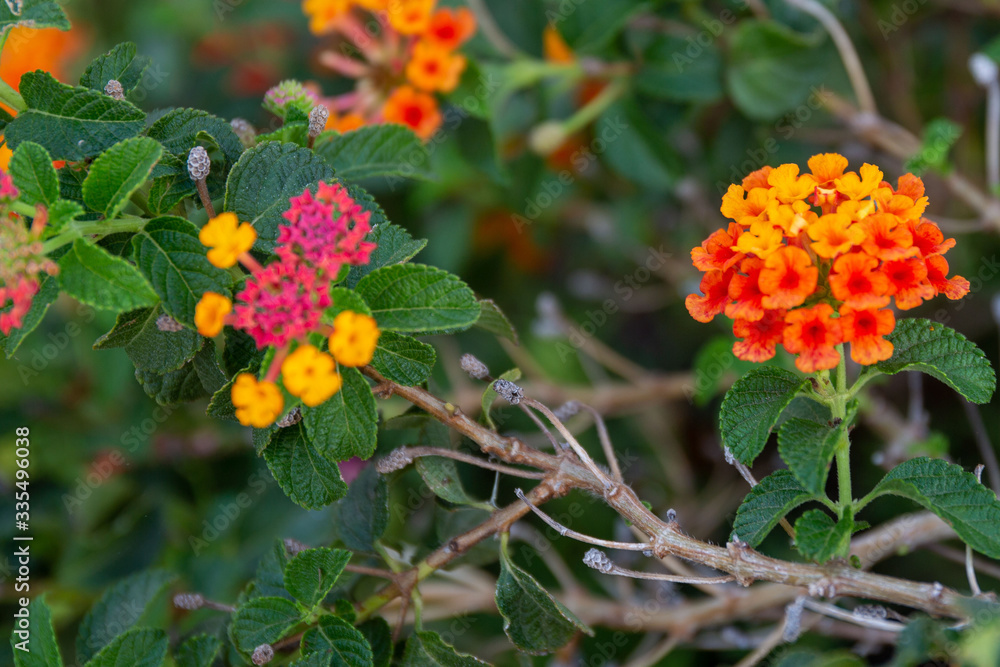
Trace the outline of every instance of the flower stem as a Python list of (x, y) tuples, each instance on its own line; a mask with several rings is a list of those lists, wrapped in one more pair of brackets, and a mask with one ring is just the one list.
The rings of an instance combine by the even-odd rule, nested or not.
[(849, 399), (846, 380), (846, 365), (844, 347), (841, 343), (838, 347), (840, 358), (836, 371), (836, 394), (831, 404), (833, 418), (841, 430), (841, 436), (836, 449), (836, 455), (838, 483), (838, 500), (837, 504), (838, 512), (841, 517), (850, 509), (853, 502), (850, 463), (850, 441), (848, 429), (849, 425), (844, 423), (847, 417), (847, 403)]
[(141, 230), (147, 221), (145, 218), (129, 215), (125, 215), (115, 219), (80, 223), (73, 225), (45, 241), (42, 248), (43, 253), (47, 254), (72, 241), (83, 236), (94, 235), (106, 236), (114, 233), (127, 232), (135, 232)]
[(23, 98), (18, 91), (5, 82), (0, 79), (0, 101), (13, 109), (18, 113), (24, 111), (27, 106)]

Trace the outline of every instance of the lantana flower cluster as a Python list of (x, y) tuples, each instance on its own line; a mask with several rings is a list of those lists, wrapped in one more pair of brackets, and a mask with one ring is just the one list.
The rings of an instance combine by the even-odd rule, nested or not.
[(465, 57), (456, 50), (476, 32), (475, 16), (466, 8), (436, 8), (436, 0), (303, 0), (303, 11), (308, 16), (311, 31), (319, 35), (330, 35), (338, 39), (337, 50), (326, 50), (319, 54), (319, 62), (341, 75), (358, 80), (354, 91), (325, 101), (331, 112), (327, 127), (349, 128), (371, 123), (399, 123), (409, 127), (425, 141), (441, 126), (442, 116), (435, 93), (448, 93), (456, 88), (467, 64)]
[[(284, 411), (285, 403), (278, 379), (286, 392), (310, 407), (319, 405), (339, 391), (343, 382), (337, 366), (358, 367), (370, 363), (380, 334), (373, 317), (343, 309), (329, 324), (323, 317), (332, 306), (330, 286), (345, 265), (366, 265), (376, 244), (363, 240), (371, 229), (368, 211), (364, 211), (341, 184), (320, 183), (315, 195), (308, 189), (290, 200), (291, 206), (283, 215), (288, 224), (280, 225), (274, 260), (263, 266), (249, 253), (257, 238), (256, 230), (247, 222), (240, 223), (235, 213), (225, 212), (211, 219), (201, 230), (199, 240), (208, 247), (207, 258), (216, 267), (227, 268), (239, 263), (250, 272), (234, 301), (221, 294), (206, 291), (196, 306), (195, 323), (200, 334), (210, 337), (218, 336), (226, 324), (247, 333), (260, 349), (271, 347), (276, 350), (262, 380), (247, 372), (237, 376), (232, 389), (232, 400), (239, 422), (261, 428), (271, 425)], [(326, 339), (328, 352), (313, 344), (319, 336)]]
[(814, 156), (808, 160), (809, 173), (800, 174), (797, 164), (761, 168), (730, 187), (722, 200), (721, 212), (732, 221), (690, 252), (695, 267), (704, 273), (700, 285), (701, 293), (687, 296), (686, 307), (694, 319), (705, 323), (722, 313), (734, 320), (734, 353), (738, 358), (761, 363), (773, 357), (779, 344), (796, 356), (796, 366), (805, 373), (835, 368), (840, 361), (839, 344), (850, 343), (852, 360), (870, 366), (892, 356), (893, 344), (884, 338), (896, 327), (891, 301), (898, 310), (908, 310), (939, 294), (958, 300), (969, 292), (969, 281), (959, 276), (948, 278), (949, 266), (944, 254), (955, 245), (954, 239), (945, 239), (938, 225), (922, 216), (928, 204), (921, 179), (909, 173), (899, 178), (896, 187), (883, 180), (882, 170), (866, 163), (857, 172), (847, 171), (848, 159), (833, 153)]
[(6, 210), (3, 204), (16, 200), (20, 194), (8, 173), (0, 171), (0, 331), (6, 336), (14, 329), (20, 328), (40, 287), (43, 274), (56, 275), (59, 267), (43, 253), (42, 234), (47, 222), (47, 213), (44, 207), (39, 206), (30, 226), (26, 226), (24, 219), (15, 213)]

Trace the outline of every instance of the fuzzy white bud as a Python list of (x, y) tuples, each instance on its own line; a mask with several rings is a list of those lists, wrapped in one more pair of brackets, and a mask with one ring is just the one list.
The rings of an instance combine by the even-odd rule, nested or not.
[(606, 574), (614, 570), (614, 564), (605, 553), (598, 549), (592, 548), (586, 552), (583, 560), (584, 564), (590, 567)]
[(105, 94), (117, 100), (124, 100), (125, 98), (122, 84), (118, 80), (112, 79), (107, 82), (104, 88)]
[(201, 594), (195, 593), (177, 593), (173, 599), (173, 603), (176, 608), (192, 611), (202, 608), (205, 604), (205, 599)]
[(997, 81), (1000, 70), (1000, 65), (990, 57), (982, 53), (974, 53), (969, 59), (968, 65), (971, 75), (979, 85), (985, 87)]
[(206, 149), (200, 146), (195, 146), (189, 153), (187, 163), (188, 170), (191, 180), (196, 181), (204, 180), (210, 173), (211, 162)]
[(280, 428), (285, 428), (296, 424), (300, 422), (302, 418), (301, 409), (298, 407), (294, 407), (290, 412), (275, 423)]
[(494, 381), (493, 387), (497, 394), (503, 398), (512, 405), (518, 405), (523, 398), (523, 390), (516, 384), (510, 381), (501, 378)]
[(570, 400), (555, 409), (552, 413), (561, 421), (565, 421), (580, 412), (582, 406), (577, 400)]
[(165, 332), (177, 332), (181, 331), (185, 328), (172, 317), (168, 314), (164, 313), (157, 318), (156, 323), (158, 330)]
[(405, 448), (399, 448), (394, 450), (387, 456), (379, 460), (376, 464), (376, 469), (379, 474), (387, 474), (404, 468), (412, 462), (412, 458)]
[(274, 657), (274, 651), (271, 645), (267, 644), (263, 644), (256, 647), (254, 650), (251, 658), (254, 665), (264, 665), (269, 663)]
[(488, 367), (481, 361), (472, 354), (466, 353), (461, 356), (460, 361), (460, 365), (461, 369), (474, 379), (485, 380), (489, 379), (490, 375)]
[(325, 128), (329, 115), (329, 110), (325, 105), (317, 104), (309, 113), (308, 120), (309, 118), (308, 129), (309, 136), (314, 137), (318, 136)]
[(240, 118), (233, 118), (230, 123), (231, 127), (240, 140), (244, 147), (248, 148), (253, 147), (256, 143), (256, 131), (253, 127), (247, 120)]

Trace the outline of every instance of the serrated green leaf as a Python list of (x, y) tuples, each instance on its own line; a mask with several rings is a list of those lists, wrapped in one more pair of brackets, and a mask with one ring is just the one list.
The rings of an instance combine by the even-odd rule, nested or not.
[[(27, 629), (16, 627), (10, 639), (15, 667), (62, 667), (63, 663), (53, 625), (50, 610), (45, 600), (45, 593), (31, 600), (27, 607), (29, 621)], [(27, 634), (21, 636), (21, 631)]]
[[(243, 152), (243, 146), (229, 123), (218, 117), (201, 110), (186, 108), (177, 108), (165, 114), (150, 126), (145, 135), (160, 142), (169, 153), (181, 159), (183, 168), (186, 163), (188, 153), (198, 142), (200, 133), (210, 137), (221, 150), (227, 161), (231, 164), (235, 163)], [(180, 175), (189, 182), (186, 171), (182, 171)]]
[[(75, 162), (101, 154), (113, 145), (137, 134), (143, 129), (145, 114), (129, 102), (116, 100), (102, 93), (88, 88), (67, 86), (57, 81), (47, 72), (37, 71), (27, 73), (22, 77), (19, 90), (28, 106), (6, 127), (5, 136), (10, 147), (15, 150), (23, 141), (35, 141), (47, 149), (53, 159)], [(0, 4), (0, 15), (5, 6)]]
[(794, 529), (796, 546), (803, 556), (819, 563), (823, 563), (836, 556), (845, 553), (853, 531), (854, 523), (850, 517), (846, 516), (835, 522), (825, 511), (814, 509), (805, 512), (795, 523)]
[(179, 331), (162, 331), (157, 323), (163, 312), (160, 303), (153, 308), (118, 314), (114, 327), (98, 339), (93, 345), (94, 349), (124, 348), (136, 368), (157, 373), (166, 373), (179, 368), (193, 357), (201, 349), (204, 339), (196, 332), (189, 329), (183, 329)]
[(498, 609), (504, 620), (504, 631), (518, 649), (529, 654), (540, 655), (552, 653), (569, 643), (579, 631), (592, 635), (592, 630), (543, 588), (534, 578), (514, 564), (502, 549), (500, 558), (501, 570), (497, 583), (495, 599)]
[(945, 383), (970, 401), (980, 404), (989, 403), (996, 387), (996, 375), (984, 353), (973, 343), (957, 332), (936, 322), (924, 319), (905, 319), (897, 322), (895, 330), (886, 337), (894, 346), (893, 356), (889, 359), (875, 364), (874, 368), (879, 372), (892, 375), (905, 370), (914, 370), (926, 373)]
[(316, 141), (315, 152), (333, 166), (339, 179), (354, 180), (384, 176), (423, 177), (428, 171), (430, 156), (424, 144), (410, 128), (396, 124), (377, 124), (362, 127), (342, 134), (332, 133), (324, 134)]
[(344, 287), (339, 286), (330, 288), (330, 297), (332, 304), (327, 309), (324, 315), (324, 321), (332, 324), (335, 317), (341, 312), (347, 310), (368, 315), (371, 315), (371, 310), (361, 297), (354, 290)]
[(164, 373), (159, 373), (138, 369), (135, 373), (136, 378), (146, 393), (160, 405), (170, 405), (182, 402), (186, 402), (213, 395), (226, 383), (215, 359), (215, 347), (213, 341), (208, 341), (193, 358), (178, 369)]
[(0, 3), (0, 30), (6, 31), (15, 26), (24, 25), (36, 30), (47, 28), (56, 28), (60, 30), (69, 30), (71, 26), (65, 13), (59, 4), (53, 0), (21, 0), (20, 9), (16, 14), (11, 7), (12, 3)]
[(519, 345), (519, 338), (515, 329), (509, 319), (506, 315), (492, 299), (480, 299), (479, 302), (481, 310), (475, 326), (485, 330), (497, 336), (505, 338), (512, 341), (515, 345)]
[(306, 549), (296, 554), (286, 566), (284, 574), (284, 586), (293, 596), (306, 606), (311, 608), (322, 602), (333, 587), (351, 557), (351, 553), (340, 549), (322, 548)]
[(257, 348), (256, 344), (251, 335), (227, 325), (223, 330), (225, 345), (222, 356), (224, 370), (227, 375), (231, 377), (254, 364), (259, 364), (264, 353)]
[(254, 247), (265, 252), (273, 249), (278, 235), (278, 226), (285, 222), (281, 215), (289, 208), (289, 198), (301, 194), (306, 188), (333, 177), (334, 169), (312, 151), (292, 143), (266, 142), (244, 152), (230, 171), (227, 182), (224, 210), (236, 213), (240, 220), (250, 222), (256, 229), (259, 238)]
[(270, 549), (266, 551), (257, 568), (253, 579), (249, 585), (247, 593), (247, 600), (259, 597), (282, 597), (294, 602), (294, 599), (284, 586), (284, 572), (290, 559), (287, 548), (282, 540), (274, 540)]
[(376, 249), (372, 252), (369, 262), (364, 265), (351, 267), (346, 283), (350, 287), (354, 288), (362, 278), (373, 271), (385, 266), (403, 263), (415, 256), (428, 242), (424, 239), (414, 240), (408, 231), (396, 225), (386, 222), (377, 226), (366, 236), (366, 240), (377, 244)]
[(19, 145), (10, 158), (8, 171), (20, 193), (19, 200), (30, 205), (41, 204), (49, 206), (59, 198), (59, 186), (58, 175), (52, 164), (52, 159), (48, 152), (39, 144), (26, 140)]
[(207, 260), (206, 249), (198, 239), (199, 230), (189, 221), (176, 217), (168, 216), (153, 219), (132, 239), (136, 264), (149, 281), (162, 301), (164, 309), (178, 321), (193, 328), (196, 305), (204, 293), (210, 291), (229, 297), (233, 278), (228, 272), (213, 265)]
[(824, 493), (831, 462), (839, 442), (845, 434), (846, 424), (842, 424), (837, 428), (798, 418), (787, 419), (781, 426), (778, 435), (778, 448), (779, 454), (803, 488), (816, 496)]
[(60, 272), (58, 278), (61, 289), (80, 301), (96, 308), (119, 311), (130, 310), (152, 305), (157, 302), (157, 295), (139, 271), (131, 264), (82, 239), (77, 239), (70, 250), (58, 261)]
[(174, 575), (161, 570), (152, 570), (137, 573), (122, 580), (106, 590), (84, 618), (80, 626), (76, 644), (79, 662), (87, 662), (101, 649), (110, 644), (113, 639), (138, 623), (144, 616), (151, 605), (167, 588), (174, 579)]
[(463, 330), (473, 325), (479, 317), (480, 306), (470, 288), (456, 276), (436, 268), (417, 264), (404, 264), (384, 267), (369, 274), (358, 282), (356, 290), (367, 302), (381, 330), (417, 333), (449, 333)]
[(764, 478), (753, 488), (740, 505), (733, 523), (732, 538), (739, 539), (756, 548), (786, 514), (796, 507), (813, 498), (812, 494), (802, 487), (789, 470), (777, 470)]
[(165, 662), (169, 644), (166, 633), (161, 630), (148, 628), (133, 628), (116, 637), (106, 646), (99, 651), (90, 661), (86, 663), (86, 667), (161, 667)]
[[(485, 387), (481, 400), (482, 412), (483, 419), (489, 428), (496, 431), (496, 425), (490, 416), (490, 412), (494, 403), (498, 396), (492, 382)], [(521, 377), (521, 372), (519, 368), (513, 368), (501, 374), (498, 378), (513, 382), (517, 382)]]
[(151, 212), (158, 215), (166, 214), (183, 201), (188, 198), (194, 197), (197, 193), (196, 187), (189, 177), (180, 175), (174, 175), (158, 178), (154, 178), (150, 187), (147, 199), (147, 204)]
[[(32, 300), (31, 306), (23, 318), (21, 327), (10, 331), (9, 336), (0, 332), (0, 339), (6, 358), (12, 358), (23, 341), (40, 323), (48, 309), (58, 296), (59, 292), (59, 279), (54, 276), (46, 276), (42, 280), (38, 291)], [(10, 304), (4, 310), (10, 310), (14, 304)]]
[(150, 176), (153, 167), (163, 154), (163, 148), (159, 143), (147, 137), (136, 137), (118, 143), (100, 155), (92, 164), (88, 175), (83, 183), (83, 198), (88, 207), (104, 214), (105, 218), (112, 219), (124, 208), (133, 192), (143, 185)]
[(346, 496), (338, 505), (338, 531), (341, 541), (351, 550), (357, 551), (374, 552), (374, 543), (384, 534), (389, 521), (388, 488), (384, 477), (376, 472), (374, 465), (365, 467), (351, 485)]
[(339, 371), (343, 382), (341, 389), (329, 399), (316, 407), (302, 407), (303, 423), (316, 449), (325, 457), (332, 461), (343, 461), (356, 456), (365, 459), (370, 458), (375, 449), (378, 421), (375, 400), (370, 387), (362, 374), (355, 368), (341, 367)]
[(233, 616), (231, 634), (238, 648), (243, 652), (252, 653), (255, 648), (263, 644), (271, 644), (285, 636), (290, 630), (303, 620), (307, 612), (297, 603), (282, 597), (258, 597), (241, 604)]
[(117, 45), (91, 62), (86, 69), (80, 79), (80, 85), (103, 93), (106, 85), (111, 80), (117, 80), (122, 86), (123, 91), (126, 96), (139, 84), (145, 71), (151, 63), (151, 59), (147, 56), (137, 56), (137, 46), (129, 41)]
[(992, 558), (1000, 558), (1000, 503), (994, 493), (977, 481), (976, 477), (959, 466), (942, 460), (921, 457), (905, 461), (894, 468), (876, 485), (869, 498), (890, 494), (904, 497), (914, 501), (937, 515), (952, 527), (963, 541), (974, 549)]
[(319, 452), (307, 437), (304, 424), (300, 424), (278, 430), (262, 452), (269, 468), (283, 490), (294, 502), (307, 509), (319, 509), (342, 497), (347, 493), (348, 487), (343, 481), (338, 467)]
[(407, 641), (400, 667), (488, 667), (488, 663), (482, 661), (470, 655), (458, 653), (452, 646), (448, 644), (434, 631), (413, 632)]
[(436, 352), (434, 348), (411, 337), (386, 330), (380, 334), (377, 346), (372, 359), (371, 364), (378, 372), (388, 379), (405, 386), (417, 385), (425, 381), (430, 375), (436, 360)]
[(372, 650), (363, 634), (346, 621), (338, 617), (327, 615), (320, 618), (318, 625), (305, 633), (302, 640), (302, 652), (304, 656), (312, 656), (318, 654), (324, 658), (321, 664), (333, 667), (371, 667), (373, 660)]
[(49, 217), (47, 227), (47, 233), (51, 235), (56, 233), (72, 223), (77, 218), (84, 214), (84, 209), (80, 204), (74, 201), (64, 200), (61, 199), (56, 201), (49, 207), (48, 212)]
[(734, 383), (725, 396), (720, 410), (720, 428), (723, 445), (728, 447), (737, 460), (750, 466), (763, 449), (772, 429), (777, 422), (783, 410), (809, 382), (805, 379), (789, 371), (769, 366), (761, 366), (753, 369)]
[(429, 488), (439, 497), (449, 502), (464, 505), (472, 505), (480, 502), (468, 495), (461, 481), (455, 461), (451, 459), (442, 457), (420, 457), (415, 460), (415, 468)]
[(207, 635), (199, 635), (186, 639), (176, 650), (174, 657), (177, 667), (210, 667), (219, 653), (222, 647), (220, 640), (215, 637)]
[(364, 636), (372, 651), (372, 667), (389, 667), (393, 652), (393, 644), (391, 630), (387, 621), (379, 616), (357, 626), (358, 631)]

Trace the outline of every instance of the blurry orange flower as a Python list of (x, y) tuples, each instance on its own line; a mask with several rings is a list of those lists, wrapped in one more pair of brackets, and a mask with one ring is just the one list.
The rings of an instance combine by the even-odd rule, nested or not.
[(449, 50), (455, 50), (475, 34), (476, 24), (473, 13), (466, 7), (456, 9), (443, 8), (436, 11), (431, 17), (427, 28), (423, 35), (424, 39), (437, 46)]
[(387, 12), (390, 25), (401, 34), (410, 35), (421, 33), (426, 30), (430, 23), (431, 12), (433, 11), (435, 0), (389, 0), (387, 4)]
[(435, 98), (425, 93), (420, 92), (409, 86), (401, 86), (394, 91), (386, 101), (383, 109), (384, 121), (391, 123), (399, 123), (410, 127), (417, 135), (426, 140), (441, 126), (442, 118)]
[(405, 71), (407, 79), (414, 87), (426, 91), (439, 91), (445, 93), (452, 91), (457, 87), (460, 77), (466, 66), (466, 60), (464, 56), (427, 42), (420, 41), (415, 44)]
[(575, 59), (575, 55), (556, 28), (552, 24), (547, 24), (543, 31), (543, 53), (546, 60), (556, 63), (572, 63)]

